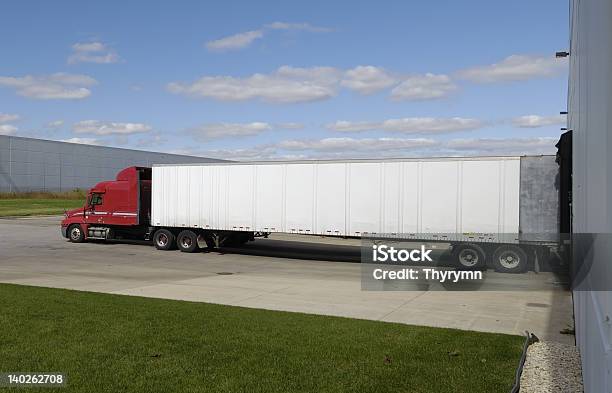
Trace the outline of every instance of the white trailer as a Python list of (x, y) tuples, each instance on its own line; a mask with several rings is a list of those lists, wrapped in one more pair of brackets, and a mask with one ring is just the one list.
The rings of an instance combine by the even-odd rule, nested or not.
[[(509, 254), (502, 256), (525, 260), (508, 264), (508, 271), (523, 270), (527, 267), (528, 251), (518, 243), (549, 244), (540, 240), (520, 242), (523, 233), (555, 233), (558, 219), (558, 194), (554, 187), (554, 173), (558, 170), (552, 156), (500, 157), (319, 161), (210, 163), (187, 165), (154, 165), (152, 172), (151, 226), (167, 236), (176, 237), (178, 247), (183, 251), (194, 251), (197, 247), (195, 239), (218, 243), (251, 240), (254, 234), (279, 232), (309, 235), (360, 237), (388, 236), (411, 239), (446, 240), (454, 243), (459, 264), (465, 267), (482, 267), (489, 253), (495, 257), (496, 250), (487, 250), (486, 242), (517, 243)], [(169, 243), (158, 244), (153, 240), (158, 248), (165, 249)]]

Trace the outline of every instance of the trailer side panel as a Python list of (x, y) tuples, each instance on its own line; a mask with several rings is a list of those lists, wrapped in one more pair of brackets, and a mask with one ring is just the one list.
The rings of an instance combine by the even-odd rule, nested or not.
[(520, 159), (516, 157), (491, 157), (476, 159), (442, 159), (370, 161), (346, 161), (279, 163), (238, 163), (213, 165), (157, 166), (153, 168), (152, 203), (152, 225), (223, 230), (297, 233), (340, 236), (359, 236), (375, 234), (430, 233), (519, 233), (519, 205)]

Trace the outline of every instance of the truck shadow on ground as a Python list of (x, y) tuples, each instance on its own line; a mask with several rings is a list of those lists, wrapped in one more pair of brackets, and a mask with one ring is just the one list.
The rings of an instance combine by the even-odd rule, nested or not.
[(262, 239), (254, 241), (238, 247), (222, 247), (218, 249), (208, 250), (204, 252), (216, 252), (222, 254), (235, 254), (295, 259), (359, 263), (361, 262), (361, 250), (359, 246), (337, 245), (306, 242)]
[[(247, 255), (280, 258), (287, 258), (295, 260), (309, 260), (354, 263), (361, 263), (361, 247), (354, 245), (343, 245), (266, 239), (262, 239), (237, 247), (227, 247), (204, 251), (213, 253)], [(531, 269), (524, 273), (518, 274), (497, 272), (492, 269), (486, 269), (487, 278), (485, 287), (477, 286), (477, 289), (496, 290), (548, 290), (552, 288), (559, 290), (567, 290), (569, 286), (569, 279), (566, 268), (544, 269), (538, 274)], [(453, 269), (452, 255), (448, 250), (438, 250), (434, 258), (436, 267)], [(404, 267), (430, 267), (432, 266), (422, 263), (412, 263)], [(474, 290), (473, 286), (467, 286), (462, 290)], [(449, 284), (446, 289), (452, 289), (453, 285)]]
[[(309, 260), (315, 260), (341, 262), (360, 263), (362, 258), (362, 248), (358, 245), (346, 245), (322, 243), (279, 240), (273, 239), (260, 239), (238, 247), (224, 247), (206, 252), (217, 252), (223, 254), (235, 254), (259, 256)], [(451, 266), (450, 253), (445, 251), (437, 254), (437, 258), (446, 265)]]

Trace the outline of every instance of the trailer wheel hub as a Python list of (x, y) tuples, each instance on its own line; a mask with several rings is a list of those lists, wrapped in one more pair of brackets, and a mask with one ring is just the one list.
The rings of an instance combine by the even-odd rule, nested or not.
[(469, 267), (474, 266), (478, 263), (478, 256), (473, 250), (469, 249), (463, 249), (459, 254), (459, 261), (460, 261), (462, 265), (467, 266)]
[(181, 240), (181, 245), (185, 248), (189, 248), (192, 244), (192, 239), (186, 236), (182, 236), (184, 237)]
[(504, 268), (508, 269), (512, 269), (517, 267), (520, 263), (520, 259), (521, 259), (519, 255), (511, 250), (508, 250), (500, 255), (499, 260), (500, 263)]
[(79, 227), (78, 226), (74, 226), (71, 230), (70, 233), (71, 239), (75, 241), (78, 240), (81, 235), (81, 231)]

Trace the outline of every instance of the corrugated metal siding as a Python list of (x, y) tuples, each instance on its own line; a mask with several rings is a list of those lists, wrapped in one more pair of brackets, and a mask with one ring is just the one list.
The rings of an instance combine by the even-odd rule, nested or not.
[(151, 166), (155, 164), (219, 162), (220, 160), (205, 158), (116, 148), (78, 144), (0, 135), (0, 192), (53, 191), (68, 191), (76, 188), (87, 189), (99, 181), (112, 180), (121, 169), (131, 166)]
[[(612, 248), (609, 241), (609, 235), (612, 231), (612, 159), (608, 160), (612, 149), (612, 2), (608, 0), (571, 0), (571, 32), (570, 79), (568, 101), (569, 114), (568, 118), (569, 128), (573, 130), (573, 232), (578, 233), (593, 233), (592, 244), (589, 248), (594, 262), (582, 286), (588, 288), (596, 280), (604, 280), (609, 288), (612, 281), (612, 271), (609, 266), (612, 261)], [(590, 393), (612, 392), (611, 374), (612, 366), (611, 356), (612, 318), (612, 291), (574, 291), (574, 300), (577, 340), (582, 356), (585, 392)], [(574, 249), (582, 248), (575, 244)]]

